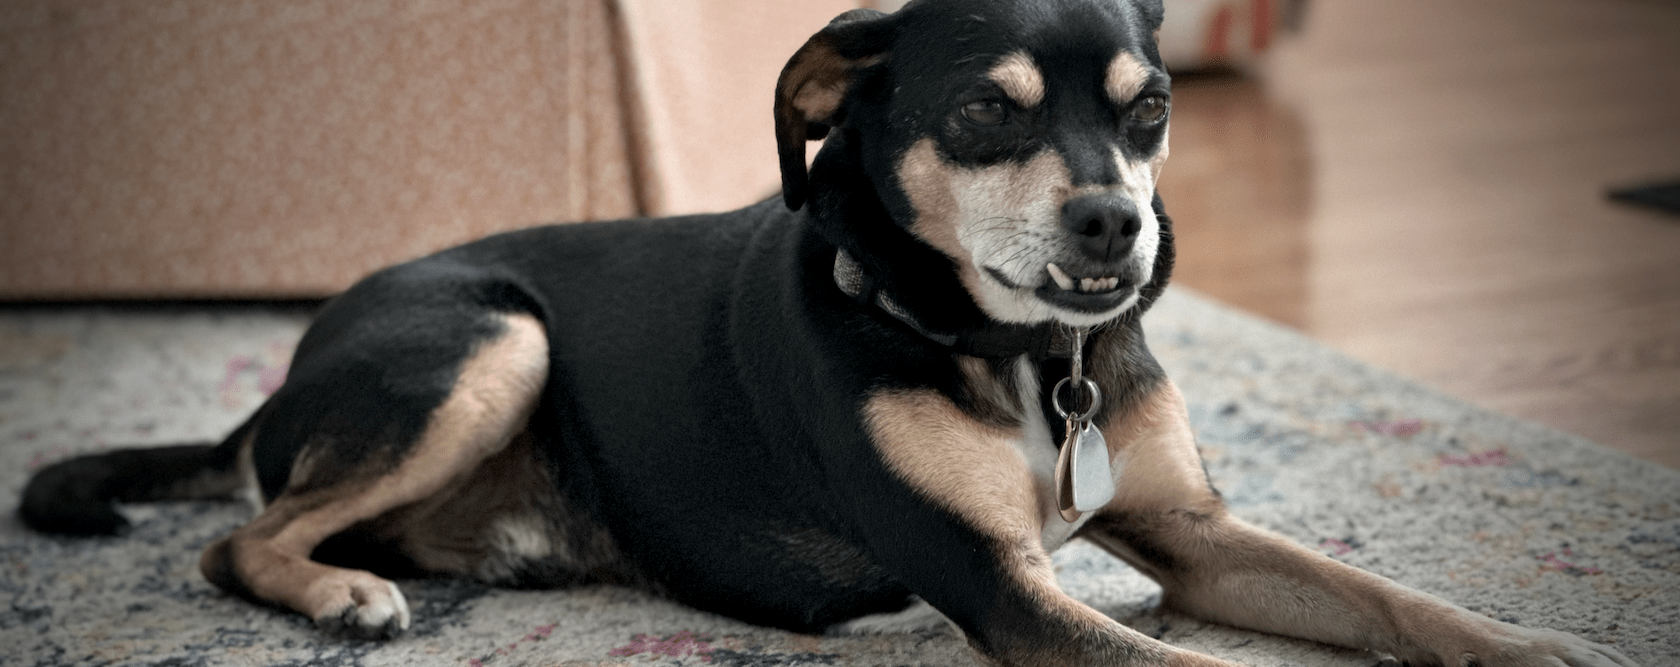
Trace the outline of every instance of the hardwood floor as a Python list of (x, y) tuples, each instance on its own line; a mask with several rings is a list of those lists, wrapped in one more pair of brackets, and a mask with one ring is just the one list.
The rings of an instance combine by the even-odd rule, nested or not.
[(1179, 76), (1175, 82), (1172, 154), (1160, 186), (1180, 239), (1179, 283), (1294, 328), (1337, 348), (1485, 407), (1544, 423), (1659, 463), (1680, 469), (1680, 217), (1609, 202), (1606, 189), (1655, 180), (1680, 180), (1680, 4), (1642, 0), (1370, 0), (1355, 3), (1329, 0), (1310, 5), (1303, 32), (1281, 42), (1257, 76)]

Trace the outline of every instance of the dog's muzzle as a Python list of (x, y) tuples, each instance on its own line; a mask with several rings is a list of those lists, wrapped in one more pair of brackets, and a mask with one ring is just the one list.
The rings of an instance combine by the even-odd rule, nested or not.
[(1120, 194), (1100, 193), (1070, 198), (1061, 208), (1061, 225), (1068, 235), (1070, 251), (1060, 262), (1047, 262), (1045, 279), (1036, 291), (1037, 297), (1060, 307), (1079, 312), (1098, 313), (1118, 307), (1134, 295), (1141, 279), (1131, 255), (1143, 226), (1141, 215), (1133, 202)]

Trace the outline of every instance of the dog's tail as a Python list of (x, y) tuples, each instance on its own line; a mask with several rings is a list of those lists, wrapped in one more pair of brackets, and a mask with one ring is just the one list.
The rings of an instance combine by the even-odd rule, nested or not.
[(73, 535), (109, 535), (118, 533), (130, 524), (116, 509), (113, 503), (229, 498), (243, 485), (237, 464), (239, 447), (250, 424), (240, 427), (221, 444), (205, 443), (122, 450), (84, 455), (55, 463), (36, 472), (24, 490), (18, 512), (24, 523), (40, 532)]

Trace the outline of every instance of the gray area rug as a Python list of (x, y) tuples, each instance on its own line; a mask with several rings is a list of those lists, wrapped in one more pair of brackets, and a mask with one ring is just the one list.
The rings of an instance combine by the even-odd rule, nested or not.
[[(196, 571), (199, 548), (249, 517), (237, 504), (181, 503), (128, 508), (138, 527), (123, 538), (82, 540), (42, 537), (24, 530), (12, 511), (28, 473), (63, 456), (115, 446), (218, 439), (277, 385), (308, 316), (294, 309), (178, 306), (103, 308), (14, 308), (0, 311), (0, 625), (0, 665), (730, 665), (976, 665), (960, 641), (946, 631), (862, 637), (812, 637), (761, 629), (611, 586), (547, 592), (507, 591), (453, 581), (400, 581), (416, 615), (411, 632), (389, 643), (339, 641), (321, 635), (302, 616), (247, 604), (212, 587)], [(1298, 336), (1175, 289), (1148, 317), (1152, 347), (1184, 390), (1211, 476), (1239, 515), (1332, 556), (1509, 622), (1565, 630), (1615, 646), (1646, 667), (1680, 663), (1680, 474), (1541, 427), (1477, 410), (1341, 356)], [(1377, 656), (1220, 627), (1158, 610), (1159, 588), (1090, 545), (1075, 542), (1055, 555), (1062, 584), (1071, 594), (1132, 626), (1171, 643), (1254, 665), (1373, 665)]]

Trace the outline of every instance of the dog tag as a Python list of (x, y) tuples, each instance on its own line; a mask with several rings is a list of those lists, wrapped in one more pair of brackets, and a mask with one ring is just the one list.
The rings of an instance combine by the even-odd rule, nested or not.
[(1108, 503), (1114, 496), (1115, 490), (1106, 442), (1100, 430), (1093, 423), (1085, 422), (1073, 442), (1074, 451), (1071, 457), (1071, 492), (1074, 509), (1083, 512), (1095, 511)]
[(1088, 421), (1082, 423), (1069, 419), (1067, 425), (1067, 437), (1059, 453), (1055, 475), (1057, 504), (1060, 515), (1068, 523), (1074, 522), (1085, 512), (1100, 509), (1114, 497), (1115, 489), (1105, 439), (1100, 430)]
[(1067, 422), (1065, 438), (1059, 452), (1054, 477), (1056, 489), (1056, 500), (1059, 513), (1066, 523), (1074, 523), (1082, 513), (1075, 508), (1072, 464), (1081, 430), (1078, 423), (1070, 418)]

